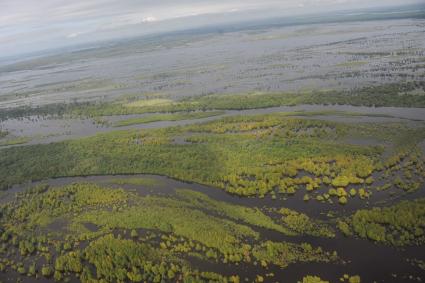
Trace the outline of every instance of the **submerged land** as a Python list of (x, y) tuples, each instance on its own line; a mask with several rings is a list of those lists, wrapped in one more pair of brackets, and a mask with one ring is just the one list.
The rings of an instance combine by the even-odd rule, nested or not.
[(163, 39), (138, 40), (25, 60), (0, 66), (0, 268), (0, 282), (298, 282), (309, 283), (332, 282), (423, 282), (425, 274), (425, 21), (416, 13), (401, 18), (304, 25), (276, 26), (220, 33), (183, 34)]

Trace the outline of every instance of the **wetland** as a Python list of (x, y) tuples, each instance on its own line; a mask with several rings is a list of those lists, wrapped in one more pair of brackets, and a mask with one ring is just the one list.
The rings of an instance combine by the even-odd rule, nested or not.
[(281, 26), (274, 25), (244, 30), (212, 33), (186, 33), (125, 41), (98, 47), (37, 57), (0, 66), (0, 275), (0, 282), (72, 282), (95, 283), (118, 282), (257, 282), (347, 283), (390, 282), (423, 282), (425, 278), (425, 21), (420, 17), (407, 16), (400, 19), (389, 19)]

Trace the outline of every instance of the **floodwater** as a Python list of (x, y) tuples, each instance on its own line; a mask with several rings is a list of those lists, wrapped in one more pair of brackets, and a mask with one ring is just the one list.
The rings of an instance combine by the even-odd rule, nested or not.
[(240, 93), (255, 91), (269, 92), (359, 88), (367, 86), (410, 81), (423, 82), (425, 46), (425, 19), (404, 19), (398, 20), (352, 22), (264, 28), (225, 33), (186, 34), (121, 42), (89, 49), (47, 56), (0, 67), (0, 108), (28, 105), (36, 106), (60, 102), (113, 100), (122, 95), (139, 95), (158, 94), (176, 97), (221, 93)]
[[(425, 71), (425, 20), (400, 20), (341, 23), (268, 28), (263, 30), (243, 31), (220, 34), (171, 36), (162, 40), (134, 41), (34, 59), (0, 67), (0, 109), (25, 105), (39, 106), (53, 103), (114, 100), (123, 95), (162, 95), (173, 98), (188, 96), (222, 93), (301, 91), (359, 88), (369, 86), (410, 81), (423, 83)], [(217, 120), (226, 116), (263, 114), (283, 112), (312, 112), (331, 111), (361, 114), (356, 116), (341, 113), (319, 114), (307, 118), (354, 123), (377, 123), (404, 122), (410, 126), (422, 125), (425, 120), (425, 109), (385, 107), (378, 108), (337, 105), (301, 105), (238, 111), (226, 111), (223, 115), (201, 119), (157, 122), (117, 128), (108, 124), (100, 125), (89, 119), (66, 119), (35, 117), (0, 121), (0, 129), (9, 131), (13, 137), (31, 137), (30, 141), (23, 145), (44, 144), (85, 137), (116, 130), (147, 129), (180, 126)], [(334, 240), (304, 236), (290, 237), (265, 229), (255, 228), (264, 240), (283, 241), (298, 243), (307, 242), (330, 251), (336, 250), (346, 264), (310, 263), (296, 263), (284, 269), (269, 267), (268, 272), (273, 272), (275, 277), (265, 281), (296, 282), (306, 274), (317, 275), (336, 283), (343, 274), (360, 275), (363, 282), (418, 282), (418, 276), (425, 280), (425, 272), (407, 263), (406, 258), (425, 259), (425, 246), (400, 249), (372, 243), (366, 240), (346, 238), (339, 234)], [(252, 207), (287, 207), (324, 220), (328, 211), (334, 211), (339, 215), (347, 215), (360, 208), (391, 203), (395, 201), (390, 191), (374, 192), (369, 202), (353, 199), (345, 206), (302, 200), (303, 194), (299, 192), (284, 200), (245, 198), (231, 195), (219, 189), (160, 176), (134, 175), (130, 177), (148, 177), (159, 181), (156, 186), (112, 185), (108, 183), (111, 178), (125, 178), (129, 176), (98, 176), (59, 178), (42, 181), (55, 187), (76, 182), (93, 182), (134, 190), (141, 194), (174, 194), (176, 190), (184, 188), (202, 192), (217, 200)], [(251, 279), (257, 274), (264, 274), (263, 268), (251, 265), (225, 265), (191, 259), (192, 263), (201, 269), (220, 272), (229, 275), (236, 273)], [(26, 189), (28, 185), (16, 185), (11, 190), (0, 193), (0, 204), (12, 200), (15, 193)], [(422, 188), (413, 194), (398, 195), (396, 199), (412, 199), (425, 196), (425, 190)], [(104, 118), (111, 123), (145, 115), (124, 115)], [(374, 139), (353, 140), (353, 144), (374, 144)], [(16, 276), (1, 274), (0, 279), (16, 283)], [(39, 279), (35, 282), (53, 282), (53, 280)], [(87, 228), (94, 230), (98, 228), (88, 223)], [(420, 145), (425, 153), (425, 142)], [(54, 227), (67, 224), (59, 222)], [(23, 282), (34, 282), (33, 278)]]
[(119, 130), (146, 129), (164, 128), (174, 126), (181, 126), (217, 120), (224, 117), (239, 115), (253, 115), (277, 113), (287, 113), (300, 112), (300, 115), (293, 117), (304, 118), (303, 114), (307, 114), (310, 112), (319, 112), (328, 111), (328, 114), (319, 114), (307, 117), (310, 119), (315, 119), (348, 123), (361, 123), (406, 122), (412, 126), (425, 122), (425, 108), (376, 107), (351, 106), (347, 105), (300, 105), (296, 106), (287, 106), (245, 110), (232, 110), (224, 111), (224, 114), (216, 116), (198, 119), (175, 121), (163, 121), (120, 127), (111, 126), (116, 122), (132, 118), (148, 116), (152, 114), (109, 116), (103, 117), (107, 124), (97, 124), (94, 120), (88, 119), (66, 119), (39, 117), (35, 117), (16, 119), (10, 119), (0, 123), (0, 129), (6, 130), (10, 132), (11, 136), (22, 137), (29, 137), (32, 139), (23, 145), (39, 144), (43, 144), (91, 136), (97, 133), (101, 133)]
[[(338, 282), (340, 277), (344, 274), (355, 275), (360, 275), (363, 282), (417, 282), (418, 277), (424, 278), (425, 272), (405, 261), (413, 258), (425, 260), (425, 246), (401, 248), (396, 248), (378, 244), (362, 239), (347, 238), (338, 233), (335, 239), (320, 238), (309, 236), (286, 236), (274, 231), (255, 227), (251, 227), (261, 234), (262, 240), (283, 241), (298, 243), (307, 242), (317, 247), (321, 247), (327, 251), (336, 251), (343, 262), (333, 263), (294, 263), (283, 269), (276, 267), (270, 266), (267, 271), (276, 274), (272, 279), (266, 279), (266, 282), (296, 282), (308, 274), (317, 275), (332, 282)], [(290, 197), (286, 200), (273, 200), (269, 198), (262, 199), (254, 198), (243, 198), (231, 195), (219, 189), (194, 183), (189, 183), (162, 176), (138, 174), (138, 175), (93, 176), (83, 177), (70, 177), (45, 180), (41, 182), (53, 186), (61, 186), (77, 182), (93, 182), (112, 187), (119, 187), (137, 192), (142, 195), (154, 194), (167, 195), (173, 195), (178, 189), (188, 189), (204, 193), (213, 199), (237, 205), (242, 205), (250, 207), (288, 207), (307, 214), (314, 218), (322, 218), (324, 213), (330, 210), (334, 210), (340, 215), (347, 215), (356, 209), (365, 207), (365, 201), (356, 202), (350, 199), (349, 207), (336, 204), (323, 204), (313, 201), (306, 203), (296, 196)], [(215, 271), (224, 274), (231, 275), (236, 273), (251, 280), (258, 274), (264, 274), (264, 269), (258, 266), (242, 264), (238, 265), (225, 265), (220, 263), (208, 262), (191, 258), (190, 260), (195, 267), (201, 270)], [(113, 180), (127, 178), (144, 178), (156, 180), (154, 184), (146, 185), (115, 185)], [(39, 183), (35, 182), (27, 185), (16, 185), (10, 190), (0, 195), (0, 203), (10, 201), (16, 193)], [(413, 195), (408, 195), (407, 198), (425, 197), (425, 188), (422, 188)], [(378, 197), (372, 198), (369, 202), (371, 206), (384, 198), (382, 194)], [(93, 225), (87, 224), (90, 229), (97, 229)]]

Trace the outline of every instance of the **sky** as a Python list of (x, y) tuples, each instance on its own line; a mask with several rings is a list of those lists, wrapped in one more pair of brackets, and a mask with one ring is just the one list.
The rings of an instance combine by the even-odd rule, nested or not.
[(371, 6), (388, 6), (423, 2), (424, 0), (276, 0), (72, 0), (0, 0), (0, 57), (15, 56), (19, 54), (54, 48), (58, 48), (97, 41), (128, 37), (197, 27), (236, 21), (301, 14), (306, 14), (333, 10), (363, 8)]

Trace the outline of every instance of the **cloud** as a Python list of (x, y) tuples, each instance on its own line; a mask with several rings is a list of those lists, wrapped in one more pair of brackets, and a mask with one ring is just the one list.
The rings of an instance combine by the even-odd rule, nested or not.
[(152, 16), (149, 16), (144, 18), (143, 17), (142, 22), (145, 23), (153, 22), (157, 21), (157, 18), (156, 18)]
[(65, 37), (69, 38), (73, 38), (77, 37), (82, 34), (84, 33), (82, 32), (75, 32), (70, 34), (69, 34)]

